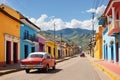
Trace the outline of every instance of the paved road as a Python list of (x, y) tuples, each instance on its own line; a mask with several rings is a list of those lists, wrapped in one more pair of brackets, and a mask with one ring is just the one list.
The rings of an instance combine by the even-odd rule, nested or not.
[(71, 59), (57, 64), (57, 68), (56, 66), (57, 69), (53, 71), (54, 70), (49, 70), (51, 71), (47, 73), (41, 72), (39, 72), (35, 70), (32, 70), (31, 73), (27, 74), (26, 75), (25, 71), (13, 72), (15, 73), (8, 74), (1, 76), (0, 75), (0, 80), (104, 80), (100, 78), (103, 76), (105, 76), (105, 80), (110, 80), (109, 77), (106, 76), (106, 75), (95, 68), (94, 67), (94, 66), (90, 64), (90, 62), (86, 59), (88, 58), (84, 58), (76, 57), (77, 58), (73, 58)]

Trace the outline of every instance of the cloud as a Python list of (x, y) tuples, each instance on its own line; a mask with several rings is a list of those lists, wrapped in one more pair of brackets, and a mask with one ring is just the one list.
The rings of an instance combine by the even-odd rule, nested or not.
[[(42, 14), (38, 19), (32, 18), (28, 19), (31, 21), (35, 24), (41, 28), (41, 30), (54, 30), (54, 26), (56, 30), (58, 30), (66, 28), (78, 28), (87, 29), (91, 30), (92, 28), (91, 23), (92, 25), (92, 20), (91, 19), (89, 20), (80, 21), (76, 19), (72, 19), (70, 22), (66, 22), (59, 18), (53, 18), (49, 17), (45, 14)], [(51, 19), (48, 21), (46, 21), (46, 19)]]
[[(76, 19), (72, 19), (70, 22), (66, 22), (59, 18), (56, 18), (52, 17), (52, 18), (47, 16), (46, 14), (42, 14), (38, 19), (32, 18), (30, 18), (30, 22), (31, 21), (35, 24), (41, 28), (41, 30), (54, 30), (54, 26), (56, 30), (58, 30), (66, 28), (79, 28), (91, 30), (92, 28), (92, 19), (88, 20), (80, 21)], [(46, 19), (51, 19), (48, 21), (46, 21)], [(97, 19), (96, 17), (94, 21), (98, 20)]]
[[(64, 21), (60, 18), (56, 18), (53, 16), (47, 16), (46, 14), (42, 14), (38, 19), (32, 18), (30, 18), (30, 22), (31, 21), (35, 24), (41, 28), (41, 30), (54, 30), (54, 26), (56, 30), (58, 30), (66, 28), (80, 28), (85, 29), (92, 30), (92, 19), (81, 21), (76, 19), (72, 19), (70, 22), (66, 22)], [(96, 20), (97, 22), (97, 17), (102, 15), (106, 7), (106, 6), (103, 5), (101, 6), (96, 9), (92, 9), (92, 8), (88, 10), (85, 11), (88, 13), (94, 12), (94, 13), (98, 15), (94, 18), (94, 22), (95, 24), (94, 29), (96, 30), (97, 29), (96, 25), (97, 27)]]
[(89, 13), (93, 13), (93, 12), (99, 16), (101, 16), (103, 13), (106, 7), (106, 6), (103, 5), (101, 6), (96, 9), (91, 8), (91, 9), (85, 11)]

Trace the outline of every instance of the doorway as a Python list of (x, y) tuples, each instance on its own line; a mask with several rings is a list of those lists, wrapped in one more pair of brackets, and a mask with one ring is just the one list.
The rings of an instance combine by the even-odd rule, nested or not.
[(15, 43), (14, 41), (13, 46), (13, 62), (16, 63), (18, 62), (18, 43)]
[(116, 44), (116, 62), (120, 61), (119, 60), (119, 46), (117, 42)]
[(27, 58), (28, 54), (28, 45), (25, 45), (24, 48), (24, 56), (25, 54), (24, 58)]
[(114, 52), (113, 44), (111, 46), (111, 60), (114, 60), (114, 53), (113, 50)]
[(6, 64), (11, 64), (11, 42), (10, 41), (6, 41)]

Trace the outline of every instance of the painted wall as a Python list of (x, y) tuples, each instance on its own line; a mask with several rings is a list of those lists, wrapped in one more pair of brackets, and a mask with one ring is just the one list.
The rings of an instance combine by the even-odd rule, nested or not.
[[(5, 53), (6, 48), (5, 43), (6, 43), (5, 38), (5, 34), (8, 34), (12, 36), (11, 39), (13, 39), (12, 42), (14, 42), (14, 39), (12, 38), (18, 38), (19, 40), (20, 36), (20, 23), (12, 19), (1, 12), (0, 13), (0, 66), (3, 65), (5, 65), (6, 57), (6, 51)], [(8, 9), (9, 8), (5, 6), (4, 5), (4, 9), (7, 11), (8, 10), (8, 13), (9, 11), (11, 15), (12, 14), (15, 18), (19, 18), (19, 14), (15, 11), (13, 10), (12, 12), (12, 9)], [(0, 4), (0, 7), (3, 7), (3, 5), (1, 6)], [(18, 45), (20, 45), (19, 42), (18, 43), (17, 41)]]
[[(38, 36), (38, 41), (37, 48), (37, 52), (42, 52), (40, 51), (45, 52), (45, 41), (46, 41), (44, 37), (42, 37), (39, 33)], [(43, 50), (40, 49), (40, 45), (38, 44), (42, 44), (43, 46)]]
[[(108, 35), (108, 24), (103, 32), (103, 47), (102, 45), (103, 49), (103, 59), (110, 61), (109, 62), (113, 61), (116, 62), (116, 50), (115, 41), (115, 37), (109, 36)], [(113, 41), (113, 44), (111, 44), (111, 41)]]
[[(54, 53), (54, 42), (50, 41), (46, 41), (46, 52), (50, 53), (52, 57), (54, 58), (58, 58), (58, 51), (56, 43), (55, 45), (55, 56)], [(50, 52), (49, 51), (48, 47), (49, 49), (50, 47)]]
[(37, 47), (32, 45), (32, 41), (28, 41), (24, 39), (25, 33), (25, 31), (28, 31), (29, 33), (29, 35), (37, 35), (37, 34), (36, 30), (33, 29), (27, 25), (23, 24), (25, 25), (21, 25), (20, 31), (20, 35), (21, 41), (20, 39), (21, 46), (20, 47), (21, 53), (20, 58), (21, 60), (25, 58), (25, 45), (28, 46), (28, 54), (27, 55), (31, 53), (32, 51), (32, 49), (30, 48), (35, 47), (35, 51), (37, 51), (36, 48)]
[(95, 40), (96, 38), (96, 44), (94, 50), (94, 57), (97, 59), (102, 59), (102, 27), (99, 27), (98, 31), (99, 30), (96, 34)]

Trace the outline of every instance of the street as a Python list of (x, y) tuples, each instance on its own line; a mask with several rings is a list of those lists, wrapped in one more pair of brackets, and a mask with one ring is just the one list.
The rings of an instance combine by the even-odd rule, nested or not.
[[(56, 69), (57, 70), (51, 70), (47, 73), (41, 72), (43, 71), (31, 70), (30, 73), (26, 74), (24, 70), (16, 72), (9, 74), (5, 74), (7, 75), (0, 76), (0, 80), (110, 80), (110, 78), (105, 74), (99, 70), (94, 67), (96, 66), (91, 65), (91, 64), (88, 60), (87, 58), (81, 58), (78, 56), (79, 57), (72, 58), (69, 60), (64, 61), (57, 64)], [(105, 79), (100, 79), (103, 78)]]

